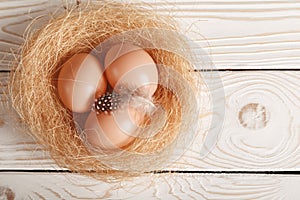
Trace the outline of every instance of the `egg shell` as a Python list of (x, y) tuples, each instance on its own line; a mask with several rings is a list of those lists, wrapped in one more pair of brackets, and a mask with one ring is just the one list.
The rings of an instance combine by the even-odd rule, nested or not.
[(143, 118), (143, 115), (135, 109), (129, 108), (130, 109), (116, 111), (111, 114), (106, 114), (102, 113), (97, 115), (95, 112), (91, 112), (89, 116), (86, 121), (85, 128), (86, 139), (88, 143), (94, 147), (99, 148), (106, 150), (111, 150), (121, 148), (127, 145), (134, 140), (135, 132), (139, 126), (139, 124)]
[(143, 94), (143, 95), (151, 97), (157, 89), (158, 81), (158, 71), (155, 63), (150, 55), (144, 50), (136, 46), (128, 44), (121, 44), (112, 47), (106, 54), (104, 63), (105, 67), (105, 74), (108, 81), (113, 88), (118, 84), (128, 87), (128, 86), (135, 89), (139, 89)]
[(95, 98), (95, 94), (100, 95), (104, 94), (107, 86), (107, 82), (104, 76), (102, 66), (95, 56), (85, 53), (76, 54), (63, 64), (59, 73), (57, 86), (58, 90), (58, 94), (63, 104), (69, 109), (74, 112), (82, 113), (91, 110)]
[(114, 62), (115, 60), (124, 55), (137, 50), (143, 50), (143, 49), (137, 46), (132, 45), (128, 43), (121, 43), (123, 44), (119, 44), (112, 46), (106, 54), (105, 57), (105, 66), (108, 66)]

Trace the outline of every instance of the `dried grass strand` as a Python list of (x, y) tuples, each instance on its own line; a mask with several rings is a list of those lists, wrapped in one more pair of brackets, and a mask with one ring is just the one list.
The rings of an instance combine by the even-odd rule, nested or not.
[[(87, 174), (96, 178), (103, 179), (120, 178), (138, 174), (151, 169), (150, 165), (157, 166), (172, 153), (172, 147), (185, 137), (185, 130), (188, 130), (190, 124), (185, 122), (196, 116), (182, 113), (193, 113), (194, 109), (193, 104), (187, 106), (193, 101), (180, 83), (176, 86), (179, 94), (185, 98), (186, 106), (182, 107), (182, 101), (175, 96), (173, 92), (164, 87), (160, 86), (154, 96), (155, 103), (162, 105), (166, 112), (167, 122), (159, 132), (152, 138), (134, 140), (125, 150), (134, 154), (144, 156), (144, 162), (140, 164), (140, 169), (133, 173), (129, 171), (117, 170), (106, 164), (100, 159), (105, 159), (113, 164), (115, 160), (120, 160), (120, 155), (97, 156), (87, 148), (74, 122), (71, 112), (64, 107), (57, 96), (56, 87), (54, 80), (61, 65), (74, 54), (84, 52), (89, 52), (106, 39), (123, 32), (138, 29), (152, 28), (178, 31), (176, 23), (170, 17), (159, 15), (150, 9), (142, 8), (125, 3), (111, 2), (99, 2), (65, 12), (62, 16), (55, 18), (27, 38), (22, 50), (19, 62), (12, 75), (9, 86), (10, 95), (13, 107), (17, 112), (22, 120), (29, 128), (31, 133), (38, 142), (46, 146), (54, 160), (62, 167), (66, 167), (72, 171)], [(169, 66), (188, 82), (193, 90), (197, 90), (194, 74), (190, 62), (178, 54), (159, 49), (147, 49), (149, 53), (157, 64)], [(163, 74), (161, 69), (160, 79), (164, 79), (167, 83), (172, 82), (172, 78), (167, 74)], [(132, 157), (122, 155), (121, 159), (129, 163)], [(162, 151), (157, 157), (150, 157), (146, 155)], [(179, 49), (184, 41), (179, 44), (175, 42)], [(151, 34), (145, 38), (151, 39)], [(171, 148), (165, 150), (166, 145)]]

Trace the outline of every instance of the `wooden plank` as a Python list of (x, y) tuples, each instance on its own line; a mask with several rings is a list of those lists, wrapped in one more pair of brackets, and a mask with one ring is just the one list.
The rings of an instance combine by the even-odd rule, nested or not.
[[(210, 103), (207, 98), (202, 107), (207, 108), (201, 118), (202, 125), (192, 145), (185, 147), (183, 156), (164, 169), (187, 170), (295, 170), (300, 170), (300, 147), (299, 143), (300, 131), (299, 127), (300, 121), (300, 94), (299, 90), (300, 86), (300, 71), (225, 71), (219, 72), (224, 87), (215, 87), (215, 91), (220, 91), (224, 90), (225, 94), (224, 98), (216, 99), (214, 106), (221, 108), (210, 114), (211, 110)], [(24, 130), (13, 128), (17, 123), (11, 122), (12, 118), (6, 110), (2, 110), (1, 115), (3, 124), (0, 128), (0, 169), (60, 169), (50, 158), (46, 150), (41, 146), (34, 143), (33, 139), (28, 136)], [(208, 149), (209, 153), (206, 157), (202, 157), (203, 145), (207, 138), (213, 134), (217, 135), (216, 147)], [(222, 120), (224, 120), (223, 129), (220, 133), (216, 133), (216, 124), (222, 125)], [(221, 105), (225, 98), (225, 112), (224, 119)], [(206, 91), (204, 86), (201, 92), (209, 96), (213, 91)], [(213, 83), (217, 82), (215, 77), (210, 80)], [(211, 117), (216, 115), (216, 119)]]
[[(198, 44), (198, 46), (195, 51), (201, 48), (209, 54), (217, 69), (257, 69), (264, 68), (273, 69), (283, 68), (287, 69), (292, 68), (299, 68), (300, 60), (300, 1), (259, 1), (255, 0), (239, 1), (235, 0), (231, 1), (224, 0), (202, 1), (195, 1), (183, 0), (179, 1), (153, 0), (142, 1), (132, 0), (129, 2), (144, 6), (148, 3), (151, 8), (164, 15), (167, 14), (173, 16), (179, 23), (183, 33)], [(34, 18), (61, 10), (67, 4), (66, 2), (76, 3), (75, 0), (53, 1), (24, 0), (22, 1), (2, 1), (0, 4), (1, 15), (0, 13), (0, 69), (9, 69), (14, 56), (18, 51), (19, 45), (23, 43), (23, 34), (26, 27)]]
[(154, 4), (151, 0), (147, 0), (160, 13), (167, 13), (172, 15), (179, 21), (182, 26), (183, 31), (187, 30), (187, 34), (190, 38), (198, 43), (211, 57), (215, 65), (218, 69), (247, 68), (253, 69), (266, 68), (272, 69), (277, 68), (299, 68), (300, 32), (300, 23), (299, 19), (300, 15), (299, 9), (300, 7), (300, 1), (258, 1), (254, 0), (240, 1), (217, 0), (209, 1), (191, 1), (187, 0), (175, 1), (156, 1)]
[(147, 175), (131, 179), (125, 179), (121, 181), (110, 183), (99, 181), (78, 175), (70, 174), (22, 173), (0, 173), (0, 185), (5, 186), (10, 193), (14, 193), (16, 199), (171, 199), (218, 199), (227, 200), (262, 199), (297, 199), (299, 196), (300, 177), (291, 175), (250, 175), (238, 174), (234, 175), (220, 174), (177, 174)]
[(200, 143), (195, 143), (185, 154), (183, 158), (179, 163), (181, 169), (192, 169), (196, 168), (205, 169), (277, 169), (299, 169), (300, 164), (299, 161), (300, 152), (299, 139), (300, 134), (299, 123), (300, 110), (299, 103), (300, 98), (299, 83), (300, 74), (298, 71), (292, 72), (276, 71), (264, 72), (260, 71), (252, 72), (227, 72), (221, 73), (225, 94), (225, 119), (223, 129), (219, 136), (216, 147), (203, 159), (199, 159)]

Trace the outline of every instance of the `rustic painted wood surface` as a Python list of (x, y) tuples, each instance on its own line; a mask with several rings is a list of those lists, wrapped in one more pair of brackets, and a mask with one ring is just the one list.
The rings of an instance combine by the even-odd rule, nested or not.
[[(42, 146), (35, 143), (24, 130), (16, 129), (11, 110), (7, 109), (5, 90), (9, 69), (23, 42), (27, 26), (35, 20), (39, 20), (39, 24), (52, 17), (47, 13), (60, 13), (69, 7), (64, 0), (47, 1), (43, 0), (0, 0), (0, 70), (4, 70), (0, 75), (1, 98), (0, 117), (0, 199), (8, 195), (17, 199), (93, 199), (98, 198), (121, 199), (151, 198), (174, 199), (296, 199), (299, 195), (300, 178), (296, 176), (280, 175), (232, 174), (231, 171), (274, 171), (278, 173), (282, 171), (299, 170), (300, 166), (300, 105), (300, 73), (299, 69), (300, 65), (300, 1), (277, 0), (267, 1), (250, 0), (244, 1), (233, 0), (193, 1), (145, 0), (160, 13), (173, 15), (180, 23), (184, 32), (209, 54), (217, 69), (232, 69), (237, 71), (219, 71), (224, 87), (215, 86), (216, 91), (225, 90), (225, 110), (224, 127), (218, 136), (216, 145), (206, 157), (202, 158), (200, 153), (206, 137), (214, 127), (210, 126), (212, 116), (222, 117), (222, 109), (217, 109), (216, 113), (210, 113), (211, 106), (205, 110), (208, 114), (202, 116), (202, 127), (194, 143), (188, 147), (181, 158), (163, 169), (180, 170), (183, 174), (151, 174), (115, 183), (107, 183), (70, 173), (53, 173), (53, 171), (65, 169), (56, 165), (51, 159), (48, 152)], [(226, 174), (213, 174), (187, 173), (191, 171), (226, 171)], [(203, 87), (203, 97), (212, 92)], [(222, 106), (222, 98), (213, 105)], [(49, 169), (52, 173), (36, 172)], [(131, 3), (141, 4), (138, 0)], [(259, 69), (269, 69), (269, 71), (263, 71)], [(288, 71), (275, 70), (280, 68)], [(215, 78), (211, 78), (212, 84)], [(211, 105), (208, 99), (207, 105)], [(75, 0), (71, 3), (76, 4)]]
[(33, 177), (31, 173), (3, 173), (0, 177), (0, 182), (4, 182), (7, 188), (13, 188), (16, 199), (111, 199), (166, 199), (170, 200), (181, 199), (196, 199), (224, 200), (273, 199), (297, 199), (300, 194), (299, 190), (300, 180), (297, 176), (288, 175), (280, 176), (254, 175), (248, 175), (238, 174), (234, 175), (218, 174), (219, 175), (184, 174), (145, 175), (134, 179), (115, 183), (108, 183), (100, 181), (92, 180), (82, 176), (66, 174), (53, 174), (37, 173)]

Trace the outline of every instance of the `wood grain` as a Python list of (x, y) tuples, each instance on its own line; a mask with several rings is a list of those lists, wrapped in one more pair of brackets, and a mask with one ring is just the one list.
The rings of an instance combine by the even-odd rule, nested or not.
[[(170, 165), (165, 167), (165, 169), (194, 170), (296, 170), (300, 169), (300, 147), (299, 143), (300, 131), (299, 127), (300, 121), (300, 94), (299, 90), (300, 86), (300, 71), (263, 71), (228, 72), (219, 72), (224, 87), (215, 87), (215, 90), (224, 90), (226, 96), (216, 101), (214, 106), (220, 106), (225, 97), (225, 114), (223, 120), (221, 112), (210, 113), (209, 101), (203, 105), (206, 109), (201, 118), (202, 125), (199, 130), (197, 136), (191, 145), (182, 150), (183, 156)], [(41, 145), (35, 144), (33, 139), (29, 137), (24, 129), (15, 129), (16, 123), (12, 121), (12, 117), (8, 116), (9, 111), (2, 111), (1, 115), (5, 125), (0, 128), (0, 160), (0, 169), (60, 169), (50, 158), (47, 152)], [(223, 129), (218, 135), (215, 147), (211, 149), (206, 157), (202, 158), (200, 154), (202, 150), (204, 142), (209, 135), (214, 134), (215, 125), (222, 122), (224, 119)], [(212, 115), (218, 116), (212, 122)], [(211, 82), (217, 82), (213, 76)], [(203, 93), (209, 92), (202, 89)]]
[[(195, 51), (202, 49), (209, 54), (217, 69), (258, 69), (262, 68), (275, 69), (281, 68), (290, 69), (299, 67), (300, 59), (300, 1), (259, 1), (255, 0), (241, 1), (223, 1), (218, 0), (208, 1), (187, 1), (189, 0), (175, 1), (157, 0), (136, 1), (132, 0), (129, 2), (143, 6), (146, 3), (160, 14), (173, 16), (177, 20), (181, 27), (182, 32), (191, 40), (197, 43)], [(25, 0), (21, 1), (2, 1), (0, 4), (1, 15), (0, 13), (0, 69), (10, 69), (11, 61), (15, 60), (13, 55), (18, 54), (19, 46), (25, 41), (22, 36), (28, 24), (37, 17), (45, 16), (38, 24), (43, 24), (48, 19), (47, 15), (61, 12), (68, 3), (76, 4), (76, 0), (52, 1)], [(204, 66), (197, 66), (200, 68)]]
[(17, 1), (1, 1), (0, 4), (0, 69), (5, 70), (10, 69), (16, 60), (16, 58), (20, 52), (20, 47), (24, 42), (24, 38), (26, 38), (28, 34), (32, 34), (34, 30), (43, 25), (52, 17), (63, 10), (63, 4), (61, 0), (54, 0), (50, 1), (44, 0), (21, 0)]
[(217, 68), (227, 69), (232, 68), (257, 68), (299, 68), (300, 34), (300, 24), (299, 19), (300, 15), (299, 8), (299, 1), (264, 1), (260, 2), (251, 0), (252, 1), (180, 1), (173, 3), (169, 1), (165, 4), (156, 3), (157, 10), (162, 13), (171, 13), (182, 23), (184, 31), (188, 26), (188, 30), (196, 33), (189, 37), (198, 42), (200, 46), (210, 54)]
[[(299, 85), (300, 74), (298, 71), (292, 72), (275, 71), (267, 72), (258, 71), (256, 72), (225, 72), (221, 74), (225, 92), (225, 119), (223, 129), (219, 136), (216, 147), (203, 159), (199, 159), (198, 155), (200, 145), (196, 143), (184, 156), (179, 165), (181, 169), (192, 169), (196, 168), (211, 169), (278, 169), (299, 169), (299, 159), (300, 153), (299, 138), (300, 134), (299, 123), (300, 110), (299, 103), (300, 98)], [(243, 110), (244, 107), (253, 104), (257, 104), (264, 108), (264, 112), (255, 112), (249, 115), (249, 110)], [(244, 115), (244, 119), (250, 126), (254, 123), (260, 122), (265, 119), (259, 128), (249, 128), (242, 123), (240, 117)]]
[(152, 175), (147, 175), (128, 180), (111, 183), (90, 179), (82, 176), (72, 174), (53, 174), (31, 173), (0, 173), (0, 184), (10, 188), (15, 195), (16, 199), (169, 199), (193, 199), (202, 200), (206, 199), (215, 200), (219, 199), (226, 200), (267, 199), (297, 199), (299, 196), (300, 177), (291, 175), (278, 176), (266, 175), (245, 175), (241, 174), (231, 175), (222, 174), (218, 175), (204, 174), (174, 174)]

